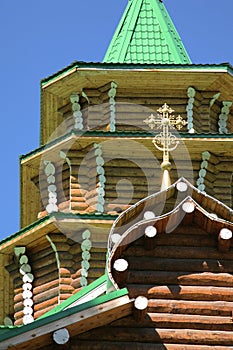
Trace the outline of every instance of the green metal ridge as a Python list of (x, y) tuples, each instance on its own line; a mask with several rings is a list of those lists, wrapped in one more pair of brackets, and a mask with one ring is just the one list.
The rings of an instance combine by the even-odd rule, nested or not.
[(173, 64), (191, 64), (191, 61), (178, 33), (163, 3), (159, 0), (129, 0), (128, 4), (116, 30), (105, 56), (103, 62), (122, 63), (150, 63)]
[(44, 314), (40, 317), (39, 316), (38, 320), (55, 314), (61, 311), (62, 311), (68, 307), (72, 304), (77, 301), (84, 296), (89, 293), (97, 287), (107, 281), (107, 275), (103, 275), (79, 291), (64, 301), (60, 304), (56, 306), (52, 309)]

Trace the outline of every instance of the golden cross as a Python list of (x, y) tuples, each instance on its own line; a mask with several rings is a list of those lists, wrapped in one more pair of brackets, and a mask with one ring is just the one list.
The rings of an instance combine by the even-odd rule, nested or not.
[(146, 119), (143, 121), (152, 129), (156, 128), (162, 130), (158, 135), (154, 137), (153, 141), (152, 141), (156, 148), (163, 151), (163, 162), (161, 166), (163, 170), (164, 169), (170, 170), (171, 165), (169, 161), (169, 152), (175, 149), (179, 142), (176, 136), (169, 131), (169, 129), (175, 129), (181, 130), (182, 127), (188, 123), (180, 116), (176, 117), (172, 114), (175, 111), (165, 103), (164, 105), (157, 110), (158, 112), (157, 117), (152, 114)]

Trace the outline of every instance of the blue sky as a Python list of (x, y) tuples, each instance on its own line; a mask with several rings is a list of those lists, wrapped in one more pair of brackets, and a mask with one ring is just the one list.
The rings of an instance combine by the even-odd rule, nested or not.
[[(40, 93), (39, 88), (41, 79), (46, 77), (65, 67), (75, 60), (88, 61), (102, 61), (103, 57), (116, 26), (127, 3), (127, 0), (84, 0), (42, 0), (38, 1), (26, 0), (0, 0), (0, 44), (1, 82), (0, 86), (1, 112), (0, 144), (2, 157), (0, 177), (1, 189), (0, 214), (1, 219), (0, 234), (0, 239), (16, 232), (19, 228), (19, 181), (19, 155), (25, 154), (39, 146)], [(181, 0), (163, 0), (175, 24), (193, 63), (216, 63), (229, 62), (233, 64), (233, 29), (232, 22), (233, 0), (197, 0), (193, 1)]]

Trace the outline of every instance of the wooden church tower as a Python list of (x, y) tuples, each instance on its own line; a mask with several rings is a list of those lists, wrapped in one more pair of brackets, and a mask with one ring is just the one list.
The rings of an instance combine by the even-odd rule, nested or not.
[(133, 349), (204, 350), (211, 349), (233, 349), (233, 250), (232, 243), (233, 221), (232, 201), (233, 147), (233, 67), (229, 64), (192, 64), (162, 0), (130, 0), (110, 44), (102, 63), (76, 62), (42, 81), (41, 86), (41, 143), (39, 148), (21, 157), (21, 230), (0, 242), (0, 349), (71, 349), (116, 350)]

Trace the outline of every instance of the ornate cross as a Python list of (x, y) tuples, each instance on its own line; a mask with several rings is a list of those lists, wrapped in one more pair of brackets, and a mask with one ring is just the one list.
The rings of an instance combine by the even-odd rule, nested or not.
[(163, 162), (161, 166), (163, 170), (170, 170), (171, 164), (169, 161), (169, 152), (175, 149), (179, 142), (176, 136), (169, 131), (169, 129), (175, 129), (181, 130), (182, 127), (188, 123), (180, 116), (176, 117), (172, 114), (175, 111), (165, 103), (164, 105), (157, 110), (158, 112), (157, 117), (152, 114), (146, 119), (143, 121), (152, 129), (163, 129), (158, 135), (154, 137), (153, 141), (152, 141), (156, 148), (163, 151)]

